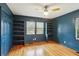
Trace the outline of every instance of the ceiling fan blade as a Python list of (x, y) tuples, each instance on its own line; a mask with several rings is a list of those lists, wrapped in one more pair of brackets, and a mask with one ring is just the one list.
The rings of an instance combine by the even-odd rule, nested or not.
[(57, 11), (61, 8), (58, 8), (56, 5), (55, 7), (56, 3), (41, 3), (34, 5), (36, 6), (35, 10), (42, 11), (44, 11), (46, 9), (49, 11)]

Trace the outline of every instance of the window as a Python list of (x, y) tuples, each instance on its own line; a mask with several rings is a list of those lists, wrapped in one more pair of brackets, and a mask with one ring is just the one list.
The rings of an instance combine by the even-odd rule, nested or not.
[(39, 22), (27, 21), (26, 24), (26, 34), (44, 34), (44, 22)]
[(27, 25), (26, 30), (27, 28), (26, 34), (35, 34), (35, 22), (29, 21), (27, 22), (26, 23), (26, 27)]
[(79, 40), (79, 18), (76, 18), (75, 25), (76, 33), (75, 31), (76, 35), (76, 39)]
[(37, 22), (37, 23), (36, 27), (37, 25), (36, 29), (36, 34), (43, 34), (44, 32), (44, 23), (42, 22)]

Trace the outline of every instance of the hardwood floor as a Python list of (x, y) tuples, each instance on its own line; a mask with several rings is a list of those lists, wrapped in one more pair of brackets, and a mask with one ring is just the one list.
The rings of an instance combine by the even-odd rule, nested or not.
[(79, 54), (77, 53), (73, 50), (69, 48), (63, 46), (55, 42), (50, 41), (48, 42), (34, 42), (31, 44), (23, 46), (24, 45), (19, 45), (15, 46), (12, 48), (11, 49), (9, 52), (8, 56), (79, 56)]

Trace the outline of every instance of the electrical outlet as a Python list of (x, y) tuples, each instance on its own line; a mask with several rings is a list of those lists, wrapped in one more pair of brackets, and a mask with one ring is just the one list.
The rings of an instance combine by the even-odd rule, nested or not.
[(66, 41), (63, 42), (66, 43)]

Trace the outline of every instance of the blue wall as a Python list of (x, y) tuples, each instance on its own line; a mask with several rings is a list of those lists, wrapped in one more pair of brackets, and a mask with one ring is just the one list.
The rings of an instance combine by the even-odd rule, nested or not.
[[(46, 41), (45, 28), (44, 26), (44, 34), (36, 35), (27, 35), (26, 32), (26, 22), (29, 21), (42, 22), (46, 23), (48, 21), (46, 19), (34, 17), (24, 16), (18, 15), (14, 15), (14, 20), (20, 20), (25, 22), (25, 26), (24, 24), (25, 29), (24, 34), (25, 34), (24, 37), (24, 42), (27, 43), (32, 43), (34, 38), (36, 38), (35, 42), (36, 41)], [(19, 40), (18, 39), (18, 41), (19, 41)]]
[(8, 54), (8, 52), (12, 45), (12, 20), (13, 16), (10, 10), (6, 4), (0, 4), (1, 8), (1, 55), (3, 56)]
[[(57, 38), (57, 40), (56, 41), (66, 46), (69, 47), (75, 50), (75, 51), (79, 51), (79, 41), (78, 40), (76, 40), (76, 38), (75, 38), (75, 24), (74, 24), (74, 20), (76, 17), (79, 17), (79, 10), (77, 10), (62, 16), (58, 17), (52, 20), (52, 24), (53, 26), (52, 26), (54, 30), (53, 30), (53, 32), (56, 32), (56, 34), (53, 34), (53, 38)], [(66, 41), (66, 43), (63, 42)], [(54, 26), (54, 25), (56, 25)], [(55, 28), (54, 28), (55, 27)]]
[[(1, 25), (0, 27), (0, 56), (1, 54)], [(0, 7), (0, 25), (1, 23), (1, 5)]]

